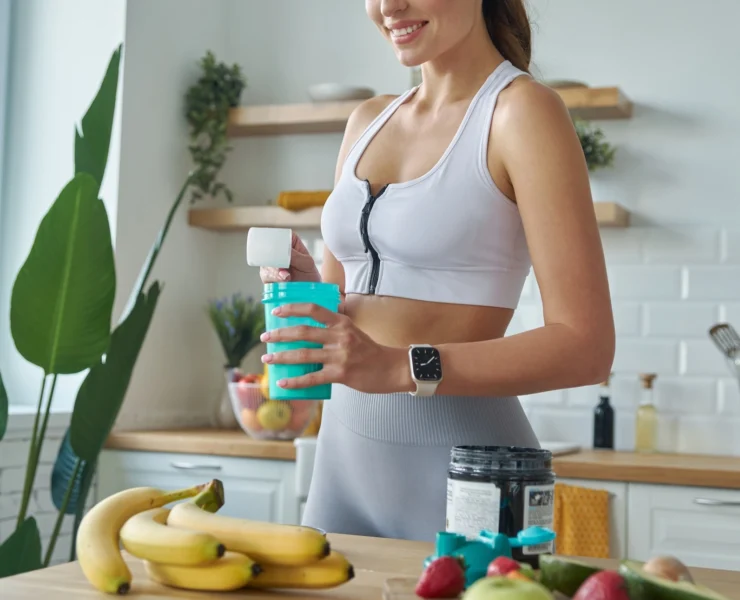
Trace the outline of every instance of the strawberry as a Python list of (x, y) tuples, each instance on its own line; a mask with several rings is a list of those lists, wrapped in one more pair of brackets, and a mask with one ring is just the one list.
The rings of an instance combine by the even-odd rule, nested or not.
[(416, 586), (415, 594), (423, 598), (456, 598), (464, 591), (466, 582), (464, 561), (458, 557), (443, 556), (432, 561), (423, 572)]
[(517, 561), (505, 556), (499, 556), (489, 563), (487, 570), (487, 576), (502, 576), (514, 571), (520, 571), (521, 566)]

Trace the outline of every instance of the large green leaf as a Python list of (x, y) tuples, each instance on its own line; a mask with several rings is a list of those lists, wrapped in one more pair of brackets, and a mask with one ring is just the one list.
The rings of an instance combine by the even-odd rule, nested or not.
[(29, 517), (0, 546), (0, 578), (16, 575), (40, 569), (42, 565), (42, 552), (40, 535), (36, 521), (34, 517)]
[[(58, 510), (62, 509), (63, 502), (69, 482), (73, 475), (78, 459), (72, 448), (70, 441), (70, 428), (68, 428), (60, 446), (51, 476), (51, 494), (53, 503)], [(70, 499), (65, 511), (66, 514), (75, 514), (77, 509), (78, 501), (82, 500), (83, 506), (86, 499), (82, 499), (83, 485), (87, 463), (82, 460), (82, 468), (75, 479), (72, 489)]]
[(81, 132), (75, 129), (75, 174), (85, 172), (93, 176), (100, 187), (105, 171), (108, 157), (117, 93), (121, 48), (120, 44), (111, 57), (105, 75), (97, 93), (81, 122)]
[(111, 321), (116, 285), (116, 273), (108, 218), (104, 203), (97, 198), (98, 184), (90, 174), (80, 173), (67, 184), (40, 223), (32, 248), (18, 274), (12, 291), (10, 317), (11, 332), (17, 349), (26, 360), (44, 369), (45, 373), (68, 374), (83, 371), (98, 362), (109, 346)]
[(7, 429), (8, 417), (8, 410), (9, 406), (7, 393), (2, 379), (2, 375), (0, 373), (0, 441), (3, 438)]
[(72, 415), (70, 429), (70, 442), (75, 455), (88, 462), (96, 461), (114, 424), (124, 399), (137, 359), (145, 338), (160, 294), (160, 284), (156, 280), (150, 287), (146, 295), (140, 294), (133, 309), (123, 322), (113, 332), (110, 347), (104, 362), (99, 362), (92, 367), (79, 389)]

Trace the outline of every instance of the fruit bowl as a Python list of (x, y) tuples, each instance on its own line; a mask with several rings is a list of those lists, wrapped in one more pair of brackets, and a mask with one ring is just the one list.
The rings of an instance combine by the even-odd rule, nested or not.
[(316, 413), (318, 403), (314, 400), (270, 400), (266, 374), (245, 374), (237, 372), (228, 384), (229, 395), (235, 416), (241, 428), (252, 438), (263, 440), (292, 440), (301, 436), (311, 423)]

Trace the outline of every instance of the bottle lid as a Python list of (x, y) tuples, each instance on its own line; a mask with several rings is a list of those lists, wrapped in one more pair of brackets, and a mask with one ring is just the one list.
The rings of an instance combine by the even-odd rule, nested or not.
[(657, 375), (653, 373), (645, 373), (638, 375), (642, 383), (642, 387), (645, 389), (651, 389), (653, 386), (653, 382)]
[(267, 267), (288, 268), (290, 264), (292, 245), (292, 230), (287, 228), (253, 227), (248, 230), (246, 249), (247, 265), (255, 267)]

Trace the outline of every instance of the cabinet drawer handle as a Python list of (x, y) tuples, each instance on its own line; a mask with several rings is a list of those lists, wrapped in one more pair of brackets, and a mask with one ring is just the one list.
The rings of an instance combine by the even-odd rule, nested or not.
[(695, 504), (711, 506), (740, 506), (740, 500), (720, 500), (705, 498), (695, 498), (694, 501)]
[(219, 465), (202, 465), (184, 462), (171, 462), (171, 465), (173, 468), (185, 470), (211, 470), (220, 471), (222, 467)]

